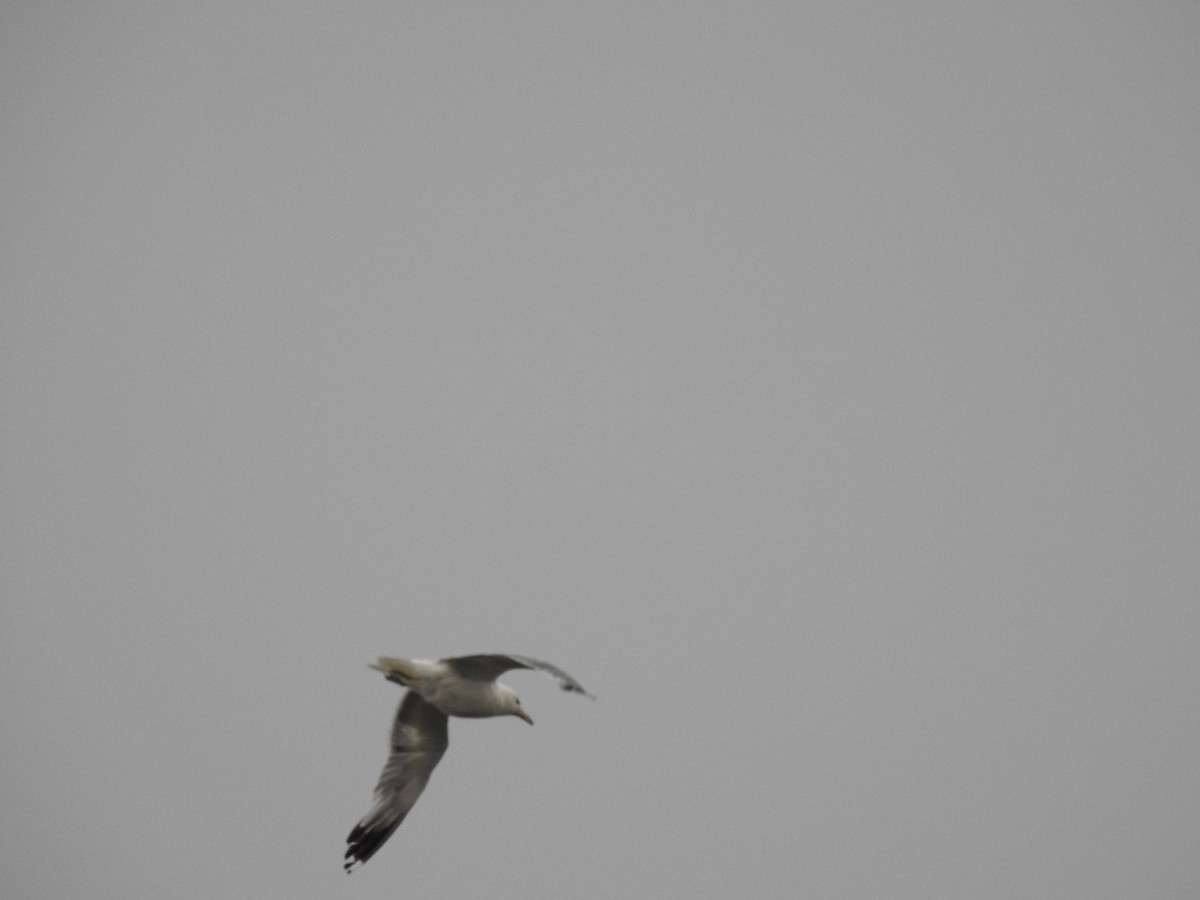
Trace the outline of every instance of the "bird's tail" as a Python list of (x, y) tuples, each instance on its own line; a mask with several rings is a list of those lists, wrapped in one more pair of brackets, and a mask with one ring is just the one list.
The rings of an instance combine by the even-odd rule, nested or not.
[(418, 675), (416, 668), (410, 661), (399, 658), (382, 656), (377, 659), (376, 663), (369, 664), (369, 668), (382, 672), (387, 679), (403, 686), (408, 686), (413, 679)]

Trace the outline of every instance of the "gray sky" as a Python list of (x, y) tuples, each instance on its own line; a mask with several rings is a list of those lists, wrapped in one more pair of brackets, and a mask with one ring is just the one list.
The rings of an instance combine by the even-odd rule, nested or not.
[[(7, 3), (1, 16), (0, 555), (1, 883), (8, 898), (430, 897), (1194, 898), (1200, 890), (1200, 596), (1200, 115), (1200, 8), (1194, 2), (1088, 3), (455, 4)], [(339, 867), (347, 831), (367, 809), (399, 691), (364, 666), (377, 655), (436, 656), (491, 650), (552, 659), (601, 697), (594, 705), (529, 672), (507, 676), (537, 721), (452, 722), (450, 750), (409, 820), (372, 861), (348, 879)]]

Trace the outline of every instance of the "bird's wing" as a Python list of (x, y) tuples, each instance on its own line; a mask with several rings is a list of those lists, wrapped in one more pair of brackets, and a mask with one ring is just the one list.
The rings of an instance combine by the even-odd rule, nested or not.
[(417, 694), (409, 691), (400, 703), (391, 734), (391, 751), (375, 789), (374, 804), (369, 812), (352, 830), (348, 836), (344, 867), (348, 873), (356, 863), (364, 863), (382, 846), (401, 823), (421, 794), (448, 745), (448, 717)]
[(489, 655), (477, 655), (449, 658), (440, 660), (456, 674), (465, 679), (491, 681), (503, 673), (515, 669), (530, 669), (544, 671), (557, 679), (562, 690), (579, 693), (590, 698), (595, 699), (582, 685), (566, 672), (550, 663), (523, 656), (507, 654), (493, 654)]

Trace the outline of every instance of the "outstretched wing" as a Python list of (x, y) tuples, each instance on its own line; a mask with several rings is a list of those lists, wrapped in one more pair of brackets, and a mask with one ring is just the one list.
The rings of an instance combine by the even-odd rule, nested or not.
[(564, 691), (580, 693), (590, 698), (595, 699), (582, 685), (566, 672), (550, 663), (523, 656), (507, 654), (492, 654), (449, 658), (440, 660), (454, 672), (463, 678), (475, 680), (492, 681), (505, 672), (515, 669), (528, 669), (544, 671), (556, 678)]
[(391, 752), (375, 789), (373, 807), (348, 835), (344, 867), (348, 873), (356, 863), (364, 863), (382, 846), (401, 823), (421, 794), (448, 745), (448, 720), (446, 715), (410, 690), (400, 703), (391, 734)]

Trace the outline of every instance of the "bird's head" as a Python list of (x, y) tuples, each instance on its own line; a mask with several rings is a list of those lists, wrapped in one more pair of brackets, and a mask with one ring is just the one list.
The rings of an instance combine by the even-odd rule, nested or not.
[(520, 718), (532, 726), (533, 720), (523, 708), (520, 700), (516, 693), (506, 686), (499, 685), (503, 693), (505, 700), (506, 713)]

